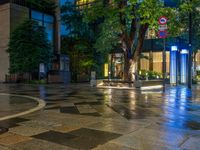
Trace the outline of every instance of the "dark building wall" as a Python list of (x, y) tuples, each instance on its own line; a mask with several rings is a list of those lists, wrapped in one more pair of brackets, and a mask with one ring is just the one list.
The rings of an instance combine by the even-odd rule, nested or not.
[(30, 18), (29, 17), (29, 9), (25, 7), (19, 5), (13, 4), (11, 2), (10, 7), (11, 7), (10, 12), (11, 16), (10, 14), (10, 28), (11, 32), (22, 22), (26, 19)]
[(5, 75), (8, 74), (9, 63), (9, 59), (8, 54), (6, 51), (8, 42), (9, 41), (10, 31), (10, 4), (8, 3), (6, 4), (0, 5), (0, 72), (0, 82), (4, 82), (5, 80)]

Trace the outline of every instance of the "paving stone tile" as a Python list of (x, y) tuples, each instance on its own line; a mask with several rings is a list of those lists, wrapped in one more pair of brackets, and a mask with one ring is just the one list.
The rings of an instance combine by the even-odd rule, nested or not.
[(111, 140), (120, 136), (121, 136), (120, 134), (116, 134), (114, 133), (101, 131), (89, 129), (81, 128), (81, 129), (70, 131), (72, 132), (64, 133), (54, 132), (52, 131), (44, 133), (34, 136), (33, 137), (53, 142), (59, 144), (75, 148), (79, 149), (83, 149), (87, 150), (95, 147), (99, 145), (99, 144), (103, 144)]
[(65, 113), (74, 114), (80, 114), (77, 108), (75, 107), (61, 107), (60, 110), (61, 113)]
[(77, 148), (75, 149), (87, 150), (91, 149), (99, 145), (100, 144), (104, 144), (105, 142), (105, 140), (103, 139), (99, 139), (91, 137), (85, 137), (79, 136), (75, 138), (70, 140), (66, 141), (67, 142), (63, 144), (66, 145), (70, 147)]
[(155, 130), (147, 129), (143, 128), (145, 129), (140, 129), (136, 131), (118, 138), (110, 142), (123, 145), (137, 149), (147, 149), (149, 146), (149, 149), (153, 149), (154, 147), (158, 149), (167, 149), (178, 148), (178, 147), (183, 141), (187, 139), (188, 138), (184, 135), (171, 132), (167, 132)]
[(13, 133), (7, 132), (5, 133), (0, 135), (0, 139), (5, 137), (13, 135)]
[(0, 150), (13, 150), (13, 149), (0, 145)]
[(96, 101), (84, 102), (86, 101), (83, 102), (75, 103), (75, 105), (87, 105), (85, 104), (92, 105), (102, 105), (102, 102), (100, 101)]
[(90, 129), (86, 128), (82, 128), (77, 130), (75, 130), (67, 133), (70, 134), (83, 137), (89, 137), (102, 139), (107, 141), (108, 140), (114, 139), (121, 136), (121, 134), (118, 134), (110, 132), (103, 131)]
[(15, 134), (11, 134), (11, 135), (1, 138), (0, 139), (0, 144), (5, 145), (10, 145), (25, 141), (31, 140), (32, 138), (19, 135)]
[(189, 139), (184, 142), (181, 146), (182, 149), (187, 150), (200, 150), (200, 138), (190, 137)]
[(124, 146), (113, 143), (108, 143), (110, 142), (107, 143), (102, 145), (96, 146), (98, 147), (91, 149), (94, 150), (136, 150), (125, 146)]
[(73, 125), (69, 126), (71, 125), (65, 125), (63, 126), (54, 128), (53, 131), (55, 131), (65, 133), (75, 130), (82, 128), (84, 126)]
[(49, 131), (48, 130), (40, 128), (31, 127), (27, 126), (18, 126), (16, 127), (8, 129), (10, 130), (8, 131), (19, 135), (26, 136), (31, 136), (39, 134), (45, 132)]
[(66, 142), (70, 140), (71, 139), (73, 139), (77, 137), (77, 136), (70, 134), (58, 132), (52, 131), (47, 131), (49, 132), (45, 132), (31, 137), (35, 138), (48, 141), (51, 142), (58, 143), (56, 144), (66, 145)]
[(132, 124), (130, 124), (126, 123), (128, 124), (117, 122), (97, 122), (99, 123), (92, 124), (88, 126), (87, 127), (87, 128), (99, 130), (103, 131), (112, 132), (120, 134), (126, 134), (134, 131), (142, 127), (143, 126)]
[(100, 117), (101, 115), (99, 113), (95, 112), (96, 113), (81, 113), (81, 115), (92, 116)]
[(92, 106), (85, 104), (87, 105), (76, 105), (76, 106), (78, 110), (81, 114), (92, 113), (96, 113), (97, 111), (91, 107)]
[(16, 149), (14, 150), (73, 150), (75, 149), (66, 146), (50, 142), (43, 140), (37, 139), (34, 139), (24, 142), (19, 143), (11, 146), (12, 147)]
[(21, 125), (31, 127), (36, 128), (49, 130), (55, 127), (59, 127), (63, 125), (60, 123), (56, 123), (56, 121), (54, 122), (47, 120), (49, 119), (44, 119), (42, 120), (32, 120), (25, 122), (19, 124)]

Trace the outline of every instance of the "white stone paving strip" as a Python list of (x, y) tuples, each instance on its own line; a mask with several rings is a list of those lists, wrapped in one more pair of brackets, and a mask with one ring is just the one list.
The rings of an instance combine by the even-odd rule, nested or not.
[(0, 121), (6, 120), (14, 118), (21, 116), (26, 115), (30, 113), (32, 113), (36, 111), (40, 110), (45, 107), (46, 103), (45, 104), (44, 100), (34, 97), (21, 95), (11, 94), (4, 93), (0, 93), (0, 95), (7, 96), (16, 96), (26, 98), (31, 99), (38, 102), (38, 105), (37, 106), (26, 111), (25, 111), (15, 114), (3, 117), (0, 118)]

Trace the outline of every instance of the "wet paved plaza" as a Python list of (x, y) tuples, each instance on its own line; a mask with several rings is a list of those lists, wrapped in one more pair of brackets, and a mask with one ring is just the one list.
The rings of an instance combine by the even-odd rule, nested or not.
[[(195, 86), (191, 91), (184, 87), (168, 87), (164, 95), (161, 90), (149, 90), (145, 91), (135, 90), (105, 89), (98, 89), (84, 84), (60, 85), (34, 86), (26, 85), (1, 85), (0, 87), (0, 93), (8, 93), (22, 95), (28, 95), (40, 98), (46, 102), (46, 106), (42, 110), (23, 116), (8, 120), (0, 121), (0, 150), (70, 150), (77, 149), (86, 150), (90, 149), (99, 150), (185, 150), (200, 150), (200, 145), (200, 86)], [(0, 106), (0, 110), (5, 109), (4, 115), (11, 114), (8, 103), (1, 101), (4, 104)], [(19, 110), (24, 108), (24, 104), (14, 107)], [(16, 103), (21, 103), (20, 98)], [(7, 133), (5, 129), (9, 129)], [(29, 104), (34, 103), (30, 101)], [(1, 128), (3, 132), (1, 134)]]
[(5, 95), (0, 93), (0, 118), (6, 116), (22, 112), (30, 109), (37, 106), (38, 103), (35, 101), (31, 100), (31, 99), (18, 96), (12, 95)]

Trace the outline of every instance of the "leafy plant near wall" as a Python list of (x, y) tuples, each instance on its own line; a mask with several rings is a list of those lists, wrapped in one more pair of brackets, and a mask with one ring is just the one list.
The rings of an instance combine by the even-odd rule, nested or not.
[(141, 70), (139, 72), (139, 78), (143, 80), (145, 80), (148, 76), (148, 79), (161, 79), (162, 77), (162, 73), (157, 72), (155, 71)]
[(41, 63), (48, 64), (50, 63), (52, 54), (51, 53), (51, 46), (47, 38), (47, 36), (44, 27), (40, 26), (39, 26), (37, 22), (32, 20), (26, 20), (20, 24), (12, 33), (10, 39), (7, 52), (9, 53), (10, 59), (10, 73), (13, 74), (20, 74), (29, 73), (30, 76), (33, 72), (38, 72), (39, 64)]
[(27, 0), (27, 3), (29, 7), (39, 10), (45, 12), (50, 13), (54, 13), (57, 6), (53, 0)]

